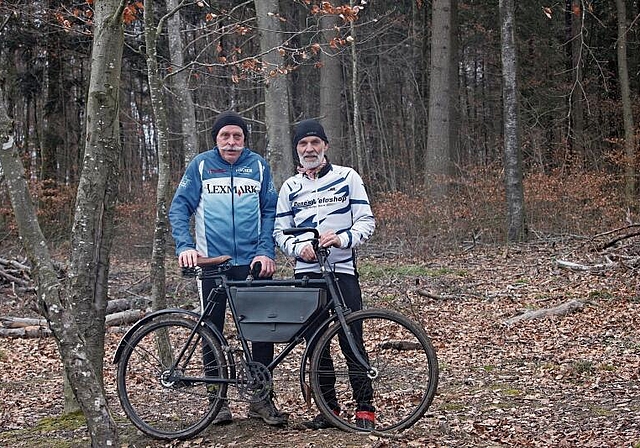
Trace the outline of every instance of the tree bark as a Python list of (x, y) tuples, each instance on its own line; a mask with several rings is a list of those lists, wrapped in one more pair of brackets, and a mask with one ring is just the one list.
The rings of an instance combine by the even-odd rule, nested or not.
[(584, 15), (583, 2), (580, 0), (572, 0), (570, 19), (570, 31), (572, 38), (568, 45), (570, 48), (572, 69), (570, 72), (574, 77), (570, 95), (570, 119), (571, 127), (569, 130), (567, 138), (571, 143), (571, 157), (570, 164), (573, 169), (580, 169), (584, 166), (585, 156), (585, 142), (584, 117), (585, 113), (584, 106), (586, 102), (585, 93), (583, 82), (584, 74), (583, 66), (584, 64), (582, 51), (585, 46), (584, 41)]
[(265, 80), (265, 122), (267, 130), (267, 142), (265, 156), (271, 166), (273, 181), (278, 189), (291, 174), (294, 167), (293, 150), (291, 144), (289, 116), (288, 74), (284, 68), (284, 59), (280, 51), (282, 44), (279, 4), (278, 0), (258, 0), (254, 2), (255, 6), (260, 39), (260, 47), (263, 55), (262, 63)]
[(521, 241), (526, 235), (524, 193), (522, 167), (522, 157), (519, 138), (519, 118), (517, 96), (517, 63), (515, 37), (515, 9), (514, 0), (500, 0), (501, 38), (502, 73), (503, 81), (502, 90), (503, 96), (505, 185), (507, 208), (507, 217), (508, 221), (507, 230), (508, 241)]
[(162, 82), (160, 78), (158, 65), (157, 44), (158, 36), (165, 20), (159, 20), (157, 24), (154, 15), (154, 0), (144, 0), (144, 14), (146, 53), (147, 69), (151, 100), (155, 121), (155, 129), (157, 137), (158, 165), (158, 175), (156, 191), (156, 212), (150, 275), (152, 286), (152, 298), (154, 310), (166, 308), (166, 278), (165, 273), (166, 243), (168, 231), (168, 218), (167, 213), (169, 197), (170, 177), (168, 138), (168, 121)]
[[(350, 44), (352, 76), (351, 81), (351, 89), (353, 109), (353, 130), (355, 142), (355, 168), (360, 174), (364, 174), (364, 169), (365, 157), (362, 140), (362, 129), (360, 104), (359, 89), (359, 84), (358, 55), (356, 49), (356, 32), (355, 25), (352, 21), (350, 24), (350, 36), (352, 39)], [(350, 0), (350, 4), (353, 8), (354, 0)]]
[(432, 198), (441, 198), (446, 196), (448, 189), (445, 180), (452, 172), (452, 156), (457, 147), (455, 136), (455, 108), (458, 100), (457, 89), (458, 81), (457, 70), (455, 17), (457, 13), (457, 0), (433, 0), (430, 72), (430, 82), (427, 147), (425, 174), (425, 189)]
[(169, 49), (172, 67), (173, 91), (175, 98), (177, 102), (181, 125), (181, 134), (184, 150), (184, 167), (188, 164), (190, 160), (198, 154), (198, 139), (195, 108), (191, 90), (189, 88), (189, 76), (190, 72), (184, 65), (184, 46), (181, 36), (182, 32), (181, 19), (179, 12), (179, 4), (178, 0), (167, 0), (167, 6), (170, 16), (167, 22), (167, 26), (169, 45)]
[[(94, 3), (95, 19), (90, 82), (87, 106), (87, 138), (84, 154), (82, 171), (77, 192), (71, 240), (71, 254), (68, 291), (71, 308), (82, 336), (86, 342), (89, 359), (94, 365), (96, 375), (102, 383), (104, 352), (104, 324), (108, 285), (109, 257), (114, 234), (113, 219), (117, 189), (117, 169), (120, 152), (119, 102), (120, 80), (124, 37), (122, 23), (123, 4), (116, 0), (98, 0)], [(75, 373), (66, 371), (67, 376)]]
[(627, 24), (625, 0), (616, 0), (618, 36), (617, 45), (617, 56), (618, 74), (623, 110), (625, 161), (625, 199), (628, 207), (634, 211), (640, 208), (636, 194), (635, 169), (636, 145), (629, 79), (628, 68), (627, 63), (626, 36), (628, 28)]
[(342, 70), (339, 53), (329, 44), (336, 35), (336, 30), (339, 20), (337, 16), (329, 14), (322, 17), (320, 21), (324, 43), (320, 58), (321, 63), (320, 76), (320, 120), (327, 134), (331, 147), (331, 161), (340, 164), (344, 163), (346, 146), (344, 139), (342, 125), (344, 113), (341, 106), (343, 81)]
[[(40, 180), (53, 180), (55, 184), (59, 180), (57, 164), (65, 161), (60, 157), (65, 141), (64, 137), (65, 121), (64, 117), (65, 99), (63, 93), (63, 73), (62, 54), (58, 51), (61, 47), (61, 35), (63, 31), (54, 26), (47, 29), (46, 38), (46, 55), (47, 59), (46, 70), (46, 100), (44, 108), (43, 125), (40, 159)], [(52, 7), (53, 2), (49, 1), (49, 6)], [(61, 165), (62, 170), (67, 168)]]

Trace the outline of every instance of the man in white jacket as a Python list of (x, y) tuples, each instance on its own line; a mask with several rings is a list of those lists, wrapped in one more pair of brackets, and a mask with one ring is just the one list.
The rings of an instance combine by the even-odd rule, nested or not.
[[(337, 276), (347, 307), (354, 311), (362, 309), (362, 300), (356, 265), (355, 248), (365, 242), (373, 234), (375, 222), (363, 181), (357, 172), (351, 168), (331, 164), (326, 157), (329, 145), (324, 129), (318, 121), (310, 119), (300, 122), (295, 128), (293, 144), (299, 158), (298, 174), (288, 179), (281, 187), (277, 204), (274, 237), (281, 250), (288, 256), (296, 258), (295, 275), (297, 279), (305, 275), (314, 278), (321, 278), (321, 270), (310, 242), (298, 244), (298, 239), (308, 238), (308, 235), (294, 236), (282, 234), (284, 229), (295, 227), (315, 227), (320, 233), (320, 246), (331, 247), (329, 261)], [(349, 376), (357, 403), (356, 422), (359, 427), (370, 430), (375, 428), (375, 409), (372, 404), (373, 394), (370, 381), (360, 375)], [(341, 412), (334, 388), (335, 378), (326, 378), (322, 387), (324, 395), (336, 414)], [(330, 424), (321, 414), (304, 425), (313, 429), (329, 428)], [(361, 338), (361, 329), (354, 331), (354, 336)]]

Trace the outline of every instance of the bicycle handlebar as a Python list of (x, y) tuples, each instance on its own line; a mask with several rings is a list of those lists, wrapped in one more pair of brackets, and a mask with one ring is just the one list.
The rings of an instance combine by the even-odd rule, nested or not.
[(284, 229), (283, 232), (284, 235), (296, 235), (309, 232), (313, 233), (315, 239), (319, 239), (319, 232), (317, 228), (307, 227), (300, 227), (298, 228), (292, 228)]
[[(309, 227), (295, 227), (282, 230), (284, 235), (299, 235), (305, 233), (312, 233), (313, 237), (308, 240), (312, 242), (313, 247), (316, 252), (320, 249), (326, 249), (324, 248), (319, 248), (319, 232), (317, 228)], [(227, 254), (215, 257), (198, 257), (197, 260), (196, 266), (201, 268), (221, 266), (233, 258)], [(195, 277), (195, 267), (183, 267), (182, 272), (183, 276), (191, 277)], [(256, 263), (250, 274), (256, 279), (260, 270), (260, 264)]]
[(182, 276), (187, 277), (197, 277), (197, 268), (214, 267), (218, 267), (222, 268), (232, 257), (228, 255), (222, 255), (217, 257), (198, 257), (197, 259), (196, 266), (192, 267), (182, 266)]

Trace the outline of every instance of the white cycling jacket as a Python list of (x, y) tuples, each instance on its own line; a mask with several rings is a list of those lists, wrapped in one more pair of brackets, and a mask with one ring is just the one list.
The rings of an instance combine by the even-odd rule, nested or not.
[(362, 179), (356, 171), (349, 167), (327, 164), (314, 180), (300, 173), (288, 179), (281, 187), (277, 204), (274, 236), (279, 247), (288, 256), (296, 257), (296, 273), (313, 272), (320, 272), (319, 264), (306, 262), (298, 257), (305, 243), (295, 244), (301, 240), (308, 239), (311, 235), (305, 234), (294, 236), (282, 234), (283, 229), (294, 227), (313, 227), (318, 229), (320, 233), (333, 229), (341, 240), (341, 248), (331, 247), (329, 260), (337, 273), (355, 274), (355, 248), (365, 242), (372, 234), (375, 228), (375, 221)]

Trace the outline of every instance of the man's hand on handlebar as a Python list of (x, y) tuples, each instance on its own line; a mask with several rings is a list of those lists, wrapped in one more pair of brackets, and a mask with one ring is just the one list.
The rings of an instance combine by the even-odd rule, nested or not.
[(198, 261), (198, 257), (203, 257), (194, 249), (189, 249), (180, 253), (178, 257), (178, 262), (180, 267), (193, 267), (197, 266)]
[(340, 247), (341, 241), (338, 235), (337, 236), (334, 230), (330, 230), (321, 234), (320, 233), (319, 242), (319, 246), (327, 248), (328, 247)]
[(276, 266), (275, 261), (270, 258), (266, 256), (261, 255), (254, 257), (250, 265), (252, 269), (255, 263), (261, 263), (261, 269), (258, 277), (265, 278), (272, 277), (276, 270)]
[(300, 256), (304, 261), (309, 262), (316, 261), (317, 258), (314, 250), (311, 243), (306, 243), (302, 248), (300, 252)]
[[(340, 247), (341, 243), (340, 239), (332, 229), (319, 235), (318, 242), (319, 246), (324, 248), (331, 247)], [(317, 261), (316, 254), (311, 243), (308, 243), (303, 246), (300, 252), (300, 257), (304, 260), (308, 262)]]

